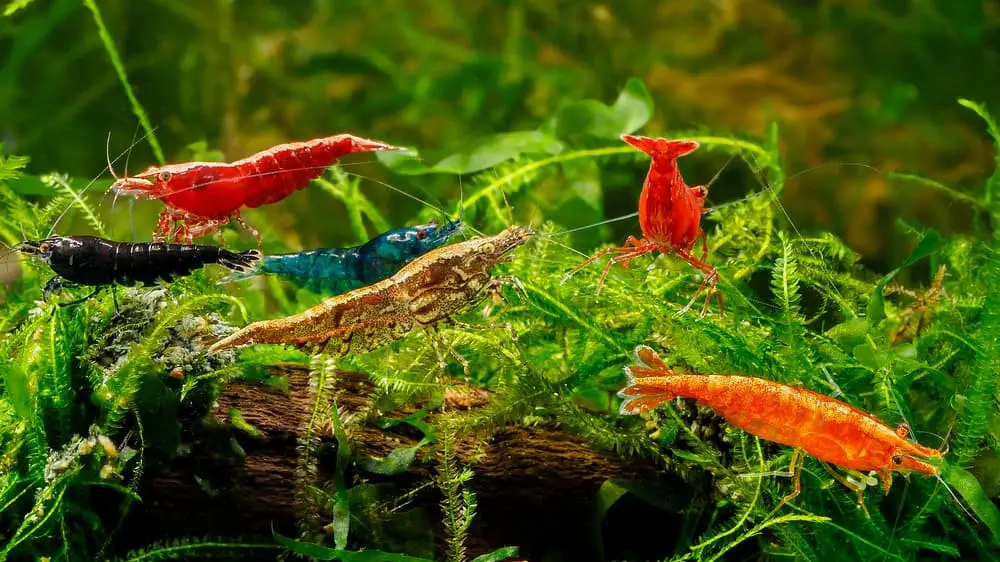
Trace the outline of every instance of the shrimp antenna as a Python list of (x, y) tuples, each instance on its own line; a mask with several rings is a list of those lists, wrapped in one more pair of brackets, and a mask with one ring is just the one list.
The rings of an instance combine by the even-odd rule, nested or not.
[[(705, 191), (705, 198), (708, 202), (708, 195), (709, 191), (712, 186), (719, 178), (722, 174), (732, 162), (735, 159), (736, 155), (732, 154), (726, 162), (714, 175), (710, 180), (704, 187)], [(703, 215), (707, 212), (703, 210)]]
[(508, 214), (508, 221), (509, 221), (507, 226), (510, 226), (514, 224), (513, 211), (512, 205), (510, 203), (505, 192), (502, 188), (499, 190), (506, 206)]
[(964, 514), (973, 520), (980, 520), (975, 515), (966, 508), (962, 501), (955, 493), (951, 486), (948, 485), (939, 474), (934, 474), (934, 476), (945, 489), (960, 508)]
[(550, 236), (555, 236), (567, 234), (600, 226), (633, 218), (638, 216), (638, 211), (625, 215), (601, 221), (588, 225), (572, 229), (570, 229), (550, 234)]
[[(804, 237), (792, 219), (786, 208), (781, 202), (779, 198), (775, 197), (774, 200), (780, 210), (795, 232), (797, 237), (805, 244), (806, 248), (810, 255), (814, 259), (819, 263), (824, 263), (809, 244), (805, 243)], [(839, 298), (843, 298), (832, 275), (829, 271), (824, 271), (827, 275), (830, 281), (830, 286)]]
[[(137, 137), (140, 125), (137, 121), (133, 135), (132, 142), (126, 151), (126, 160), (124, 166), (124, 175), (123, 180), (128, 180), (128, 167), (132, 149), (137, 145)], [(109, 158), (108, 164), (108, 168), (112, 176), (117, 182), (119, 179), (113, 169), (112, 164)], [(116, 190), (112, 202), (112, 211), (116, 205), (119, 194)], [(107, 194), (106, 191), (101, 198), (102, 203)], [(131, 218), (133, 206), (131, 204), (129, 210)], [(110, 138), (111, 134), (109, 130), (108, 141), (108, 146), (110, 143)], [(108, 152), (108, 147), (106, 147), (106, 157)]]
[(732, 154), (726, 162), (716, 173), (712, 178), (706, 185), (706, 189), (711, 187), (718, 179), (721, 175), (732, 162), (736, 158), (736, 154)]
[(460, 199), (458, 211), (458, 219), (462, 226), (462, 232), (466, 239), (468, 238), (465, 232), (465, 226), (466, 228), (464, 217), (465, 210), (464, 201), (464, 185), (461, 173), (458, 177), (460, 189)]
[[(110, 158), (110, 147), (111, 131), (109, 130), (106, 143), (106, 151), (107, 169), (117, 183), (119, 179), (113, 168), (113, 164)], [(112, 211), (117, 203), (118, 194), (116, 191), (112, 201)], [(125, 170), (126, 177), (128, 165), (126, 161)], [(104, 195), (102, 195), (102, 201), (104, 196)]]
[[(80, 191), (81, 194), (87, 191), (103, 174), (105, 170), (110, 170), (113, 175), (115, 174), (111, 168), (111, 164), (118, 161), (123, 156), (127, 154), (140, 142), (146, 139), (146, 134), (143, 134), (140, 138), (134, 141), (126, 150), (121, 153), (114, 159), (108, 161), (108, 166), (103, 169), (86, 184)], [(59, 223), (73, 206), (83, 200), (76, 192), (69, 188), (73, 194), (75, 200), (68, 203), (66, 207), (55, 220), (46, 237), (51, 236)], [(110, 131), (106, 145), (106, 155), (109, 155), (110, 136)], [(107, 193), (106, 191), (102, 196), (102, 200)], [(154, 127), (154, 131), (158, 128)]]
[[(703, 210), (703, 214), (707, 215), (728, 207), (742, 203), (761, 196), (773, 190), (768, 186), (764, 191), (752, 193), (733, 201), (707, 207)], [(710, 188), (721, 175), (726, 168), (730, 165), (737, 155), (733, 154), (722, 167), (705, 186), (706, 191)], [(706, 194), (706, 201), (708, 200)]]
[[(124, 165), (124, 169), (125, 179), (127, 179), (128, 170), (132, 148), (135, 146), (136, 140), (140, 125), (141, 124), (137, 123), (133, 134), (133, 138), (132, 143), (129, 148), (126, 152), (126, 157)], [(113, 177), (115, 175), (112, 169), (111, 173)], [(109, 161), (109, 169), (111, 168), (111, 164)], [(110, 139), (110, 131), (109, 133), (109, 141)]]
[[(113, 163), (110, 157), (110, 141), (112, 133), (109, 129), (106, 141), (106, 156), (107, 168), (110, 173), (115, 180), (119, 179), (113, 167)], [(126, 174), (127, 172), (127, 161), (126, 163)]]
[[(369, 180), (399, 193), (416, 201), (432, 209), (437, 211), (443, 215), (448, 216), (448, 213), (439, 206), (434, 205), (406, 191), (382, 181), (374, 178), (372, 178), (349, 172), (344, 173)], [(477, 234), (483, 234), (477, 230), (473, 229)]]

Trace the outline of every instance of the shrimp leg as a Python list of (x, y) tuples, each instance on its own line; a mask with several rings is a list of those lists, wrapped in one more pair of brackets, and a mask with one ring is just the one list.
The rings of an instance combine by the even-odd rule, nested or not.
[[(688, 250), (677, 248), (675, 253), (694, 267), (706, 275), (695, 295), (707, 288), (706, 300), (700, 316), (705, 316), (707, 312), (709, 304), (713, 295), (717, 296), (721, 315), (723, 304), (721, 294), (717, 292), (716, 287), (718, 280), (718, 273), (715, 268), (700, 260), (694, 257)], [(692, 299), (680, 312), (681, 315), (689, 310), (695, 299)], [(707, 252), (707, 244), (705, 248)]]
[(99, 286), (92, 292), (86, 296), (66, 303), (60, 303), (56, 306), (63, 307), (67, 307), (77, 305), (82, 303), (88, 300), (96, 295), (106, 287), (102, 286)]
[(191, 215), (181, 215), (185, 223), (175, 232), (175, 240), (185, 244), (189, 244), (197, 237), (217, 230), (229, 222), (230, 219), (214, 220), (216, 219), (204, 219)]
[(52, 278), (44, 285), (43, 290), (43, 300), (48, 300), (49, 296), (53, 293), (59, 291), (66, 284), (63, 278), (57, 276)]
[(628, 253), (633, 252), (635, 247), (640, 247), (641, 241), (630, 235), (623, 246), (619, 247), (611, 247), (600, 250), (580, 264), (574, 268), (563, 277), (563, 283), (582, 269), (606, 255), (610, 253)]
[(804, 463), (805, 457), (801, 448), (795, 448), (792, 454), (790, 464), (789, 471), (792, 476), (794, 484), (794, 488), (793, 492), (785, 496), (778, 505), (776, 509), (778, 509), (791, 500), (798, 496), (801, 491), (801, 484), (800, 480), (802, 467)]
[(629, 267), (631, 260), (657, 249), (657, 244), (648, 241), (638, 239), (633, 236), (629, 236), (624, 245), (620, 247), (605, 248), (593, 255), (564, 276), (563, 283), (577, 272), (591, 263), (610, 253), (617, 254), (608, 261), (603, 270), (596, 289), (596, 294), (600, 293), (612, 266), (619, 263), (625, 268)]
[[(433, 325), (428, 328), (428, 332), (433, 346), (438, 357), (439, 365), (442, 371), (447, 371), (447, 363), (445, 360), (445, 353), (452, 356), (462, 364), (465, 378), (469, 381), (469, 372), (470, 366), (468, 361), (460, 354), (456, 351), (452, 345), (445, 341), (441, 333), (438, 325)], [(443, 347), (446, 352), (441, 352)]]
[(246, 230), (254, 237), (257, 242), (258, 246), (258, 250), (262, 250), (262, 238), (258, 230), (252, 226), (244, 220), (238, 211), (233, 215), (233, 219), (242, 227)]
[(173, 226), (176, 221), (174, 214), (170, 208), (166, 208), (160, 213), (152, 238), (152, 242), (164, 242), (168, 237), (172, 237)]
[[(527, 301), (529, 298), (527, 292), (522, 283), (516, 276), (510, 275), (503, 275), (492, 278), (483, 289), (492, 296), (492, 305), (496, 306), (502, 301), (504, 304), (503, 308), (499, 311), (498, 316), (503, 314), (510, 308), (510, 303), (507, 298), (503, 296), (502, 289), (505, 286), (509, 286), (517, 292), (519, 292)], [(488, 305), (486, 311), (483, 316), (492, 316), (492, 307)], [(461, 324), (456, 321), (456, 325)]]
[(821, 461), (821, 463), (830, 475), (838, 482), (847, 488), (855, 492), (858, 499), (858, 504), (865, 512), (867, 515), (867, 510), (864, 504), (863, 497), (863, 493), (867, 486), (863, 482), (859, 484), (851, 481), (839, 473), (832, 467), (828, 463)]
[[(606, 265), (598, 284), (597, 291), (599, 293), (612, 266), (621, 262), (622, 267), (627, 269), (631, 262), (631, 260), (653, 251), (657, 248), (654, 244), (644, 243), (630, 236), (625, 247), (616, 249), (622, 253), (611, 258)], [(630, 243), (634, 245), (634, 249), (627, 248)]]
[[(70, 283), (60, 277), (54, 277), (47, 282), (43, 288), (43, 300), (48, 300), (49, 296), (62, 289), (72, 286), (78, 286), (74, 283)], [(88, 300), (97, 294), (103, 287), (99, 287), (87, 296), (65, 303), (59, 303), (57, 306), (61, 308), (76, 305)]]
[(598, 260), (609, 253), (626, 251), (626, 248), (613, 247), (611, 248), (606, 248), (599, 251), (574, 268), (564, 276), (562, 281), (563, 283), (578, 272), (592, 263)]

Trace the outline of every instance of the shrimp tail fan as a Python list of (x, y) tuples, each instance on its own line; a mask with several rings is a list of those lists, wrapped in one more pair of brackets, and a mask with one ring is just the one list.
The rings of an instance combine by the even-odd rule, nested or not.
[(690, 153), (697, 149), (700, 145), (697, 141), (678, 139), (677, 140), (662, 138), (656, 138), (623, 134), (621, 137), (622, 140), (645, 153), (654, 159), (673, 160)]
[(669, 391), (663, 384), (663, 379), (673, 376), (673, 372), (652, 348), (641, 344), (634, 349), (634, 364), (625, 367), (624, 371), (629, 383), (616, 394), (623, 400), (619, 408), (620, 415), (631, 415), (640, 414), (674, 398), (677, 395)]
[(218, 285), (226, 284), (251, 278), (266, 272), (263, 267), (264, 263), (262, 259), (262, 254), (257, 250), (248, 250), (231, 256), (220, 258), (219, 264), (235, 272), (217, 281)]

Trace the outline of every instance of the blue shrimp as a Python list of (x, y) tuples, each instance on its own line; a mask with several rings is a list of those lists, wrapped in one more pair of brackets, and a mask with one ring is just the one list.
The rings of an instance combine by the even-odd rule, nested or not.
[(314, 292), (334, 296), (380, 281), (391, 276), (409, 262), (429, 251), (443, 245), (464, 227), (460, 218), (447, 223), (439, 228), (436, 222), (388, 231), (359, 246), (344, 248), (329, 248), (293, 253), (264, 256), (251, 270), (231, 276), (220, 282), (224, 283), (245, 279), (262, 274), (276, 274), (298, 286)]

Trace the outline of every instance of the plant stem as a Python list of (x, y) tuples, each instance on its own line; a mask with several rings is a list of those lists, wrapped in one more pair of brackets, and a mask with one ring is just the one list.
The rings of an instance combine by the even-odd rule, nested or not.
[(82, 0), (86, 7), (92, 12), (100, 37), (111, 60), (113, 66), (123, 87), (132, 107), (133, 112), (138, 118), (145, 132), (146, 137), (153, 151), (155, 157), (160, 164), (165, 164), (165, 158), (148, 117), (133, 90), (112, 39), (103, 21), (101, 13), (94, 0)]

